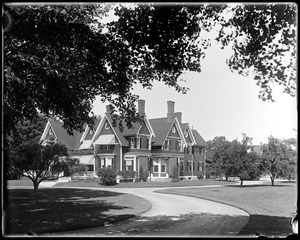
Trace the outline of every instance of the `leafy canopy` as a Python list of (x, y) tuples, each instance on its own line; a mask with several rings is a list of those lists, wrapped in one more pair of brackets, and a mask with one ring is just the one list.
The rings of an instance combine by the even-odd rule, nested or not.
[(39, 112), (56, 115), (63, 121), (66, 128), (71, 133), (73, 129), (81, 130), (84, 123), (92, 124), (95, 118), (91, 116), (92, 105), (96, 96), (100, 96), (103, 102), (107, 100), (114, 106), (115, 122), (125, 119), (128, 126), (142, 117), (136, 113), (135, 100), (139, 97), (130, 92), (135, 83), (151, 89), (154, 81), (162, 81), (184, 94), (188, 89), (179, 85), (179, 76), (185, 71), (201, 71), (201, 59), (205, 57), (204, 50), (210, 46), (210, 41), (202, 38), (202, 32), (211, 30), (217, 26), (219, 33), (216, 39), (221, 45), (233, 48), (235, 54), (226, 62), (232, 70), (244, 75), (252, 74), (254, 79), (261, 88), (260, 97), (264, 100), (272, 100), (271, 83), (277, 83), (283, 85), (287, 93), (294, 96), (296, 87), (296, 31), (296, 4), (246, 4), (242, 5), (208, 4), (176, 4), (170, 5), (142, 4), (130, 9), (125, 3), (113, 9), (118, 19), (105, 27), (100, 21), (112, 7), (104, 4), (32, 5), (5, 4), (6, 19), (11, 19), (11, 26), (5, 27), (4, 42), (4, 116), (10, 120), (6, 122), (8, 128), (13, 127), (20, 117), (31, 118)]

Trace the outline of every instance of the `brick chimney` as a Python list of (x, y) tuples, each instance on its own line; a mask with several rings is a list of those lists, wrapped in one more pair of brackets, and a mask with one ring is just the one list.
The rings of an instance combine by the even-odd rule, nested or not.
[(175, 102), (171, 101), (167, 101), (168, 110), (167, 115), (167, 120), (169, 123), (172, 119), (174, 115), (174, 112)]
[(177, 117), (177, 118), (180, 124), (182, 123), (182, 113), (181, 112), (177, 112), (173, 114)]
[(137, 99), (138, 105), (138, 114), (143, 115), (141, 116), (145, 116), (145, 100), (139, 99), (138, 101)]

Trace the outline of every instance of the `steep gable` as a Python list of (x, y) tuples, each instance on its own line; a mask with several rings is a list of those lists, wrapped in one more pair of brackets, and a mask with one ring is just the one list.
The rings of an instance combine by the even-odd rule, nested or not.
[(193, 136), (195, 140), (197, 146), (205, 147), (209, 146), (208, 145), (202, 137), (198, 132), (197, 130), (193, 129), (192, 130)]
[(195, 141), (188, 123), (184, 123), (182, 124), (181, 125), (182, 131), (186, 141), (188, 145), (192, 145), (195, 144)]
[[(74, 150), (75, 149), (79, 149), (80, 143), (80, 139), (82, 135), (83, 134), (78, 131), (73, 130), (73, 135), (69, 135), (66, 130), (63, 126), (63, 122), (56, 121), (52, 120), (48, 120), (48, 122), (45, 128), (41, 138), (41, 141), (48, 139), (50, 140), (53, 136), (56, 140), (59, 140), (66, 144), (69, 150), (70, 149)], [(51, 130), (53, 134), (50, 134)]]
[(93, 144), (99, 144), (99, 142), (107, 141), (109, 143), (116, 142), (114, 143), (119, 143), (123, 146), (128, 146), (129, 143), (128, 142), (121, 133), (118, 127), (113, 127), (112, 122), (111, 116), (109, 114), (105, 114), (105, 115), (98, 126), (96, 131), (92, 139)]

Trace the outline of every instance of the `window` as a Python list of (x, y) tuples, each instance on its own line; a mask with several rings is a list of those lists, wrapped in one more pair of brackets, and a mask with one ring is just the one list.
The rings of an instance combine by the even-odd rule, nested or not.
[(92, 135), (93, 134), (93, 130), (90, 130), (90, 134)]
[(128, 170), (132, 171), (133, 169), (133, 160), (126, 160), (126, 167), (125, 165), (126, 170)]
[(100, 145), (100, 151), (113, 150), (114, 149), (114, 145)]
[(190, 162), (187, 162), (187, 171), (192, 171), (192, 162), (188, 161)]
[(88, 168), (87, 172), (88, 171), (94, 171), (94, 165), (89, 165), (91, 164), (85, 166), (89, 167)]
[(154, 173), (158, 173), (159, 171), (159, 164), (158, 160), (154, 160), (153, 163), (153, 171)]
[(192, 153), (192, 146), (188, 146), (188, 147), (187, 151), (188, 150), (187, 152), (190, 156)]
[(169, 144), (170, 140), (168, 139), (166, 139), (163, 146), (163, 150), (169, 150)]
[(49, 131), (50, 136), (51, 135), (53, 135), (53, 132), (51, 128)]
[(140, 137), (133, 137), (129, 138), (132, 140), (130, 140), (131, 144), (131, 148), (134, 149), (140, 149)]
[(105, 124), (105, 129), (109, 129), (109, 125), (107, 121)]
[(203, 163), (204, 162), (200, 161), (198, 163), (198, 171), (203, 171)]
[(106, 167), (111, 168), (112, 168), (112, 158), (106, 158)]
[(195, 147), (194, 145), (194, 154), (196, 155), (200, 155), (199, 147)]
[(101, 158), (101, 162), (100, 167), (103, 168), (105, 167), (105, 158)]
[(180, 171), (184, 171), (184, 161), (180, 161)]
[(151, 150), (151, 138), (149, 137), (147, 137), (147, 139), (146, 146), (147, 144), (146, 148), (150, 150)]
[(180, 140), (176, 140), (176, 150), (178, 151), (182, 151), (182, 141)]

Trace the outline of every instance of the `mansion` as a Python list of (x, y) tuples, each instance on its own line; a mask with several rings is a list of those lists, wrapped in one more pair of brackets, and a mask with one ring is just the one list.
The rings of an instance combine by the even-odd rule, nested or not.
[(147, 172), (148, 176), (148, 181), (170, 181), (174, 169), (178, 168), (178, 175), (185, 178), (192, 178), (200, 175), (205, 178), (206, 168), (206, 143), (197, 130), (191, 128), (188, 123), (182, 123), (182, 112), (174, 112), (175, 104), (172, 100), (167, 102), (167, 115), (161, 118), (148, 119), (145, 112), (145, 100), (138, 100), (138, 113), (144, 117), (143, 123), (138, 122), (133, 123), (131, 129), (124, 123), (122, 132), (119, 127), (112, 124), (111, 108), (110, 104), (106, 106), (106, 112), (102, 118), (96, 120), (93, 129), (86, 125), (83, 133), (74, 131), (74, 135), (68, 135), (66, 130), (62, 127), (63, 123), (55, 120), (48, 120), (47, 124), (41, 138), (43, 142), (56, 140), (60, 140), (66, 144), (72, 157), (80, 159), (80, 163), (88, 166), (88, 174), (96, 176), (99, 168), (112, 168), (116, 170), (132, 170), (136, 172), (136, 177), (138, 177), (140, 168)]

